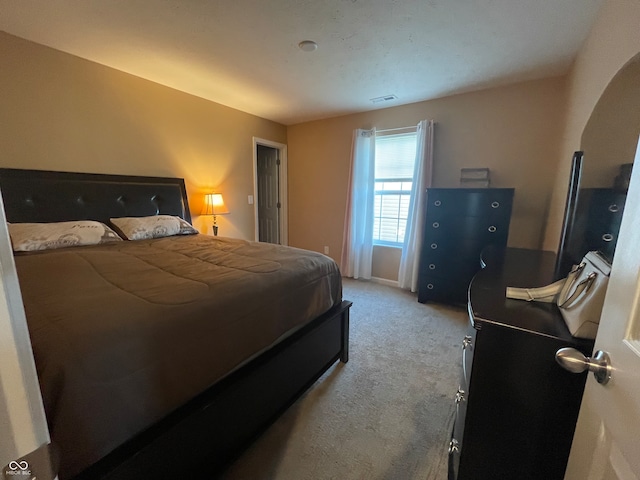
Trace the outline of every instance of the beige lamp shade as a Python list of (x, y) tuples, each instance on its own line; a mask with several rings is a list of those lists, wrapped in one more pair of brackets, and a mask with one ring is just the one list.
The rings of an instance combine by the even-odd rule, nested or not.
[(209, 193), (204, 195), (204, 203), (201, 215), (213, 215), (213, 233), (216, 237), (218, 233), (218, 227), (216, 217), (218, 215), (228, 214), (229, 212), (225, 204), (221, 193)]
[(201, 215), (217, 215), (228, 214), (229, 211), (225, 204), (221, 193), (210, 193), (204, 195), (204, 203)]

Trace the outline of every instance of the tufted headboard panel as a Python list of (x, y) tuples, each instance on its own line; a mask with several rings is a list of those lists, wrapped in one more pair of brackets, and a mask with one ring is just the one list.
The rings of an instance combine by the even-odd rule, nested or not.
[(179, 178), (151, 177), (78, 173), (0, 168), (0, 187), (8, 222), (47, 222), (81, 220), (95, 220), (107, 223), (111, 217), (144, 216), (163, 214), (179, 216), (187, 221), (191, 221), (184, 180)]

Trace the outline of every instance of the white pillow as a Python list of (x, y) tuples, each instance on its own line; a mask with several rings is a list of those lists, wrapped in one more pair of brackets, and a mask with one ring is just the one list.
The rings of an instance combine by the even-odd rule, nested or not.
[(104, 224), (96, 221), (72, 221), (68, 222), (42, 223), (7, 223), (14, 251), (18, 252), (54, 249), (69, 247), (102, 244), (122, 240), (117, 233)]
[(157, 216), (139, 217), (131, 217), (111, 218), (110, 221), (122, 235), (124, 239), (133, 240), (138, 240), (158, 238), (177, 235), (197, 234), (199, 232), (186, 221), (179, 217), (167, 215), (155, 215)]

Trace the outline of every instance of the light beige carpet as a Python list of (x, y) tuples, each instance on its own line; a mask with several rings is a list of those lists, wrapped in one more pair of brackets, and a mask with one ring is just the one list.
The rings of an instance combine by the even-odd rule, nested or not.
[(344, 279), (344, 298), (353, 301), (351, 315), (350, 362), (333, 367), (235, 462), (223, 476), (224, 480), (265, 479), (289, 480), (358, 479), (385, 480), (443, 480), (447, 478), (447, 449), (454, 409), (453, 398), (458, 385), (461, 355), (460, 345), (467, 325), (466, 311), (432, 304), (424, 305), (417, 302), (415, 294), (374, 283)]

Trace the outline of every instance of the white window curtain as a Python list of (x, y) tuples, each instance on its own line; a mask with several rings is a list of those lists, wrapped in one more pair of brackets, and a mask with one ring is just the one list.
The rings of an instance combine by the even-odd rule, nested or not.
[(417, 292), (418, 282), (419, 255), (421, 250), (424, 213), (425, 189), (431, 186), (433, 163), (433, 140), (434, 122), (430, 120), (422, 120), (417, 127), (416, 158), (414, 168), (413, 183), (405, 236), (401, 257), (398, 278), (398, 284), (400, 288), (409, 289), (413, 292)]
[(341, 263), (341, 273), (347, 277), (369, 279), (371, 278), (373, 243), (373, 233), (375, 168), (375, 129), (371, 130), (356, 129), (353, 136), (348, 198), (345, 219), (344, 233)]

